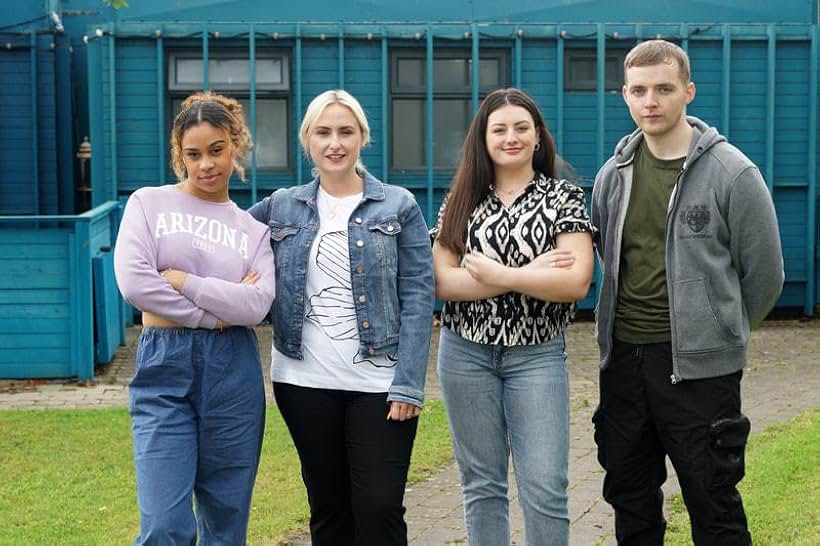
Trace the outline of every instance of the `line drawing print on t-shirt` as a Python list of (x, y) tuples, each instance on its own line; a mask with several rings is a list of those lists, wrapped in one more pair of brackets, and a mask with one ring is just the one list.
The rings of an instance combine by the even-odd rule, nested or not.
[[(353, 303), (352, 284), (350, 278), (350, 263), (347, 245), (348, 239), (347, 231), (336, 231), (323, 234), (320, 238), (316, 256), (316, 265), (323, 273), (340, 284), (323, 288), (319, 293), (308, 296), (309, 308), (305, 318), (318, 325), (329, 338), (336, 341), (355, 340), (358, 336), (356, 311)], [(381, 365), (360, 355), (358, 350), (351, 360), (354, 365), (368, 363), (375, 367), (395, 367), (397, 360), (394, 355), (386, 355), (389, 366)]]

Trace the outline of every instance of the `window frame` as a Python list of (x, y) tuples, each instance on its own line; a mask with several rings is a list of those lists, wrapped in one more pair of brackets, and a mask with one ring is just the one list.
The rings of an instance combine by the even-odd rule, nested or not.
[[(573, 61), (586, 60), (597, 64), (597, 48), (588, 46), (580, 46), (576, 47), (565, 47), (564, 54), (563, 89), (565, 93), (593, 93), (597, 91), (597, 78), (581, 80), (571, 80), (571, 68)], [(612, 47), (605, 50), (605, 60), (615, 60), (616, 69), (613, 80), (608, 79), (609, 74), (606, 73), (606, 61), (605, 62), (605, 72), (604, 93), (620, 93), (624, 83), (623, 74), (623, 65), (628, 49), (620, 47)]]
[[(260, 100), (284, 101), (285, 138), (284, 165), (259, 166), (259, 156), (257, 151), (257, 172), (274, 174), (291, 172), (294, 168), (293, 147), (291, 128), (293, 121), (292, 111), (291, 60), (292, 51), (287, 48), (256, 48), (256, 61), (268, 58), (280, 58), (282, 81), (277, 84), (257, 84), (256, 91), (257, 113)], [(202, 48), (188, 47), (166, 47), (165, 55), (167, 83), (165, 87), (167, 111), (171, 113), (168, 117), (168, 132), (172, 129), (175, 115), (174, 102), (185, 98), (195, 92), (202, 90), (202, 84), (180, 84), (176, 82), (176, 60), (182, 58), (202, 60)], [(209, 89), (241, 101), (250, 101), (250, 87), (249, 83), (223, 85), (209, 81)], [(239, 59), (249, 63), (250, 53), (247, 47), (229, 45), (208, 51), (209, 62), (215, 59)], [(249, 109), (245, 108), (245, 114), (250, 130)], [(250, 168), (250, 153), (247, 167)], [(257, 123), (257, 134), (259, 131), (259, 123)]]
[[(426, 164), (407, 166), (395, 166), (396, 154), (392, 153), (393, 148), (395, 123), (393, 118), (394, 100), (420, 100), (426, 104), (426, 81), (417, 86), (400, 86), (398, 80), (398, 62), (401, 58), (421, 61), (426, 76), (426, 48), (394, 46), (390, 53), (390, 58), (388, 115), (390, 134), (389, 172), (396, 174), (424, 172), (427, 168)], [(479, 87), (479, 102), (493, 90), (509, 87), (511, 78), (510, 70), (510, 52), (508, 48), (500, 47), (485, 47), (479, 51), (479, 60), (497, 60), (499, 64), (498, 71), (499, 80), (497, 85)], [(433, 99), (434, 105), (437, 99), (450, 100), (454, 99), (471, 101), (472, 97), (471, 82), (462, 89), (448, 89), (436, 90), (434, 81)], [(470, 48), (434, 48), (434, 61), (444, 59), (460, 59), (472, 64), (472, 52)], [(423, 133), (420, 139), (422, 158), (426, 153), (426, 115), (422, 122)], [(451, 172), (458, 166), (434, 165), (433, 172)], [(468, 115), (468, 125), (472, 118)]]

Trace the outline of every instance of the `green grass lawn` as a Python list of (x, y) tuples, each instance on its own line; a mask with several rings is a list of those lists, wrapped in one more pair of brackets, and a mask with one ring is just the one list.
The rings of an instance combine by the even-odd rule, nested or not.
[[(0, 545), (50, 545), (105, 546), (130, 544), (138, 529), (128, 414), (125, 409), (63, 411), (0, 411)], [(820, 410), (816, 408), (787, 423), (770, 428), (752, 437), (747, 453), (747, 475), (741, 487), (755, 545), (820, 545)], [(265, 440), (253, 504), (249, 543), (255, 545), (274, 545), (290, 533), (304, 528), (307, 520), (305, 496), (298, 469), (298, 459), (276, 408), (269, 408)], [(421, 417), (411, 470), (411, 483), (425, 478), (452, 458), (443, 403), (430, 401)], [(688, 518), (678, 497), (671, 516), (666, 545), (690, 544)]]
[[(775, 546), (788, 545), (820, 545), (820, 408), (814, 408), (783, 424), (769, 427), (762, 433), (751, 437), (746, 454), (746, 476), (739, 486), (743, 499), (754, 544)], [(665, 543), (669, 545), (691, 545), (689, 519), (679, 494), (672, 499), (672, 508)]]
[[(131, 544), (138, 530), (129, 418), (126, 409), (50, 411), (0, 411), (0, 545), (49, 545), (106, 546)], [(262, 456), (255, 490), (250, 527), (249, 544), (273, 545), (292, 532), (304, 528), (308, 514), (296, 453), (277, 409), (269, 408)], [(421, 480), (452, 458), (444, 407), (441, 402), (428, 402), (421, 415), (410, 474), (410, 482)]]

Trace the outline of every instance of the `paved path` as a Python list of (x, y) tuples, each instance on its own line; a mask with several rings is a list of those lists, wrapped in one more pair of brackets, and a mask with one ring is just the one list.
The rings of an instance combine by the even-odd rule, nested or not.
[[(752, 420), (754, 434), (770, 424), (783, 421), (810, 407), (820, 405), (820, 320), (768, 322), (753, 335), (749, 353), (749, 363), (742, 382), (744, 410)], [(584, 322), (571, 325), (568, 334), (571, 404), (570, 493), (571, 545), (614, 545), (612, 512), (600, 495), (602, 474), (595, 457), (591, 416), (597, 401), (597, 352), (593, 340), (593, 324)], [(133, 350), (138, 329), (132, 327), (128, 332), (128, 345), (120, 350), (111, 364), (99, 368), (93, 385), (85, 386), (73, 382), (57, 381), (34, 382), (0, 381), (0, 409), (101, 407), (123, 405), (127, 402), (126, 384), (133, 370)], [(459, 482), (456, 467), (451, 464), (428, 480), (409, 488), (406, 495), (407, 519), (411, 544), (418, 546), (466, 545)], [(523, 546), (523, 524), (514, 486), (511, 485), (513, 544)], [(434, 364), (428, 373), (427, 396), (431, 399), (440, 398)], [(266, 327), (258, 329), (266, 367), (269, 360), (270, 334)], [(292, 546), (309, 545), (309, 539), (295, 537), (288, 543)], [(673, 478), (666, 488), (668, 493), (675, 491), (677, 486)], [(430, 356), (434, 361), (435, 345)], [(269, 396), (271, 385), (266, 381)]]

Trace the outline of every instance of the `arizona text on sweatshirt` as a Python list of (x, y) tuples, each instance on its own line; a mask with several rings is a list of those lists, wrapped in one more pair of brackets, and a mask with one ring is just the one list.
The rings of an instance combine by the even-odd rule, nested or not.
[[(116, 279), (123, 297), (135, 307), (189, 328), (214, 328), (219, 319), (232, 325), (253, 326), (259, 323), (270, 309), (274, 296), (274, 263), (267, 226), (257, 221), (231, 201), (223, 202), (206, 201), (184, 192), (175, 185), (141, 188), (132, 194), (126, 205), (114, 253)], [(160, 273), (167, 269), (176, 269), (188, 273), (181, 293), (173, 288)], [(244, 284), (240, 281), (250, 271), (258, 272), (259, 278), (255, 284)]]

